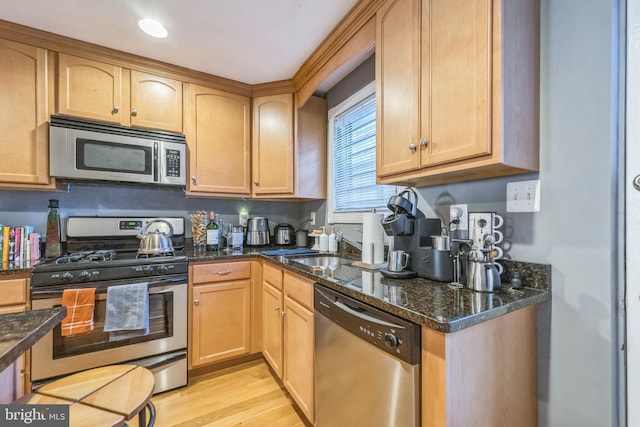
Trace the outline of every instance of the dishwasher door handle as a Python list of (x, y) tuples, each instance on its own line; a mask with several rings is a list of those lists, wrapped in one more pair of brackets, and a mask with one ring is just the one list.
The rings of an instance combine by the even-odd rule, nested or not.
[(366, 310), (357, 310), (346, 304), (340, 301), (336, 301), (332, 303), (338, 308), (354, 316), (359, 318), (379, 325), (397, 328), (400, 329), (400, 328), (404, 329), (405, 328), (401, 325), (389, 322), (370, 315), (366, 314)]

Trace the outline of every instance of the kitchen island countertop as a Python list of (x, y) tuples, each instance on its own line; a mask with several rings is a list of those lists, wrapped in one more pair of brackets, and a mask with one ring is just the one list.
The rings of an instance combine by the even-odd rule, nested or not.
[(3, 314), (0, 315), (0, 371), (3, 370), (12, 363), (23, 353), (61, 322), (66, 315), (66, 307), (56, 307), (56, 308), (36, 310), (15, 313)]
[(457, 331), (525, 307), (541, 303), (550, 299), (551, 295), (549, 288), (550, 276), (550, 265), (510, 261), (502, 261), (505, 268), (505, 277), (509, 277), (511, 271), (519, 271), (525, 287), (520, 290), (503, 290), (492, 293), (477, 292), (464, 288), (457, 288), (444, 283), (421, 278), (403, 279), (395, 279), (384, 277), (380, 271), (368, 270), (348, 265), (342, 265), (326, 269), (310, 268), (291, 261), (296, 257), (263, 255), (261, 248), (246, 248), (242, 254), (228, 255), (221, 252), (198, 255), (186, 251), (190, 263), (220, 261), (231, 261), (255, 258), (265, 259), (285, 269), (359, 300), (403, 318), (441, 332), (448, 333)]

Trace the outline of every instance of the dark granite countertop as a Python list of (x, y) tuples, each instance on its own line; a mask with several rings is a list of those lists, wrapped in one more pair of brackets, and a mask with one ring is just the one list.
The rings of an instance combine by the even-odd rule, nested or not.
[[(232, 261), (257, 258), (269, 260), (288, 270), (369, 304), (414, 322), (442, 332), (454, 332), (522, 308), (549, 300), (551, 296), (550, 290), (551, 270), (549, 265), (504, 260), (500, 260), (505, 269), (503, 280), (510, 278), (513, 271), (519, 271), (524, 287), (521, 291), (511, 291), (505, 290), (492, 293), (484, 293), (455, 288), (443, 283), (421, 278), (407, 279), (394, 279), (383, 277), (379, 271), (373, 271), (346, 265), (330, 269), (313, 269), (291, 261), (296, 257), (278, 256), (265, 256), (262, 251), (278, 249), (277, 247), (245, 247), (242, 254), (227, 254), (223, 252), (207, 252), (196, 255), (188, 246), (185, 251), (190, 263), (221, 261)], [(31, 266), (12, 267), (0, 270), (0, 275), (29, 274)], [(339, 254), (357, 260), (353, 255)]]
[(23, 274), (29, 274), (32, 267), (39, 263), (39, 260), (35, 260), (33, 261), (29, 261), (18, 263), (7, 263), (9, 262), (0, 263), (0, 276), (7, 276)]
[(346, 265), (324, 270), (311, 268), (291, 261), (299, 256), (267, 256), (262, 254), (263, 248), (246, 248), (242, 254), (228, 255), (221, 253), (207, 253), (196, 256), (188, 250), (186, 252), (190, 262), (203, 262), (259, 258), (269, 260), (288, 270), (366, 303), (432, 329), (443, 332), (454, 332), (528, 306), (538, 304), (550, 299), (549, 287), (551, 274), (549, 265), (519, 262), (506, 260), (501, 262), (505, 268), (504, 278), (508, 278), (513, 271), (519, 271), (524, 287), (520, 290), (503, 290), (492, 293), (485, 293), (452, 287), (448, 284), (420, 278), (406, 279), (393, 279), (385, 277), (379, 272)]
[(8, 366), (63, 320), (66, 315), (66, 307), (59, 307), (50, 309), (35, 310), (24, 312), (5, 314), (0, 315), (0, 372)]

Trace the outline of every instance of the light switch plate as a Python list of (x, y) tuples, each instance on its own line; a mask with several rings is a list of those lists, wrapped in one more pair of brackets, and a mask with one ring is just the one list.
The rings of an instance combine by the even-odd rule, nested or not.
[(540, 212), (540, 180), (531, 180), (529, 181), (512, 182), (507, 184), (506, 208), (507, 212)]

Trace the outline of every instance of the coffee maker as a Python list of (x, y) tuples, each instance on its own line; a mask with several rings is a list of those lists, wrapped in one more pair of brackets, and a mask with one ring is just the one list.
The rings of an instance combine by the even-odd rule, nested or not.
[[(410, 269), (420, 277), (443, 282), (452, 282), (454, 278), (454, 260), (459, 260), (456, 256), (459, 246), (458, 242), (451, 242), (445, 246), (438, 244), (438, 239), (434, 239), (433, 236), (441, 236), (443, 224), (439, 218), (426, 218), (424, 214), (417, 209), (417, 195), (413, 189), (407, 189), (396, 195), (391, 197), (388, 202), (387, 207), (393, 212), (382, 220), (383, 229), (388, 236), (393, 236), (394, 250), (401, 250), (410, 254)], [(408, 197), (413, 195), (413, 204)]]

